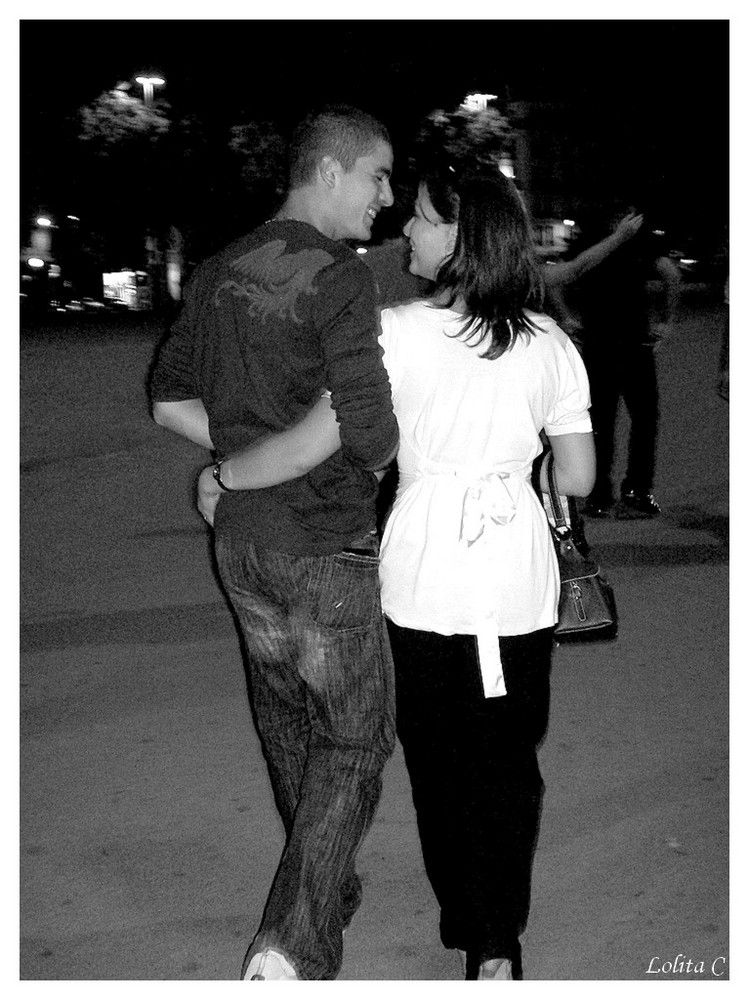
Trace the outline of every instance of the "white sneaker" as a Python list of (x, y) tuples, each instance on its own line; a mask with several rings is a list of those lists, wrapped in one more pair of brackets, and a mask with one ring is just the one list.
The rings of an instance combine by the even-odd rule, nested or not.
[(298, 976), (286, 958), (278, 952), (267, 948), (252, 956), (243, 979), (247, 980), (298, 980)]

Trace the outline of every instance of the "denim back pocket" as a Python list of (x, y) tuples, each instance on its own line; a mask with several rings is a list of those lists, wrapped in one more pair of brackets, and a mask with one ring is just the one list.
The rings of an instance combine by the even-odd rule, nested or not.
[(381, 616), (379, 581), (379, 561), (377, 556), (342, 552), (323, 558), (317, 571), (310, 580), (308, 587), (309, 611), (315, 623), (324, 628), (342, 632), (349, 631), (362, 631), (371, 627)]

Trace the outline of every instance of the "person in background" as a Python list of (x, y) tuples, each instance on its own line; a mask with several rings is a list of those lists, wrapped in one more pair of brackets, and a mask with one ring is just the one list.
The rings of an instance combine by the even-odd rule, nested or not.
[[(380, 559), (381, 587), (396, 670), (397, 729), (408, 767), (426, 871), (440, 906), (440, 932), (444, 947), (461, 952), (465, 979), (522, 979), (521, 938), (529, 914), (532, 865), (541, 812), (543, 785), (536, 753), (548, 726), (553, 628), (557, 619), (559, 573), (546, 516), (531, 481), (532, 466), (542, 452), (541, 433), (550, 441), (560, 492), (584, 497), (594, 484), (595, 464), (586, 373), (579, 354), (563, 330), (538, 310), (543, 294), (525, 211), (513, 183), (498, 173), (457, 173), (452, 167), (424, 164), (414, 212), (404, 231), (410, 243), (410, 271), (433, 282), (432, 298), (382, 310), (381, 335), (400, 431), (397, 496), (385, 526)], [(339, 446), (338, 424), (325, 399), (294, 429), (227, 457), (234, 488), (254, 490), (304, 472)], [(207, 469), (200, 477), (199, 507), (209, 521), (225, 502)], [(541, 469), (541, 488), (547, 488), (545, 462)]]
[[(576, 337), (582, 338), (582, 351), (590, 380), (597, 469), (596, 483), (584, 509), (589, 516), (602, 517), (614, 512), (619, 518), (650, 518), (660, 515), (660, 506), (653, 495), (659, 418), (659, 397), (655, 353), (662, 340), (670, 333), (678, 310), (681, 278), (677, 265), (669, 258), (661, 233), (646, 222), (636, 235), (624, 242), (563, 292), (580, 321)], [(626, 474), (616, 497), (612, 477), (617, 412), (620, 398), (624, 400), (630, 419)], [(656, 310), (652, 308), (648, 282), (659, 281), (662, 292)], [(603, 233), (593, 224), (582, 232), (588, 243), (598, 243)], [(612, 228), (618, 224), (620, 216), (615, 217)]]
[[(366, 113), (345, 106), (310, 114), (292, 136), (288, 194), (278, 214), (197, 268), (186, 290), (183, 309), (160, 353), (151, 384), (155, 421), (219, 454), (207, 474), (222, 497), (215, 521), (215, 555), (220, 577), (241, 628), (254, 715), (287, 840), (258, 931), (249, 948), (241, 975), (246, 980), (335, 979), (342, 961), (342, 935), (360, 904), (362, 892), (354, 861), (380, 799), (383, 769), (395, 742), (392, 664), (380, 605), (376, 524), (377, 471), (389, 465), (396, 451), (398, 435), (378, 334), (375, 283), (368, 269), (343, 240), (368, 241), (376, 215), (394, 202), (390, 186), (393, 156), (386, 128)], [(340, 433), (340, 449), (294, 481), (255, 493), (235, 490), (226, 456), (273, 432), (294, 424), (324, 392)], [(250, 873), (251, 892), (258, 888), (258, 873)]]
[(581, 337), (582, 325), (579, 318), (569, 307), (564, 296), (564, 287), (576, 281), (584, 274), (602, 262), (615, 250), (638, 233), (643, 223), (643, 215), (634, 211), (626, 214), (619, 222), (612, 233), (606, 236), (602, 240), (571, 258), (542, 264), (541, 271), (546, 291), (545, 307), (548, 311), (570, 337), (581, 352), (583, 347)]

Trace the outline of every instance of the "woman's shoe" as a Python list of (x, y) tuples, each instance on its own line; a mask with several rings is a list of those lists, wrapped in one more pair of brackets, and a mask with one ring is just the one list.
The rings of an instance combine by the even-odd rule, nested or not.
[(512, 961), (508, 958), (497, 958), (480, 961), (479, 953), (471, 952), (466, 953), (459, 950), (466, 980), (512, 980)]
[(506, 958), (486, 960), (480, 965), (477, 978), (480, 980), (513, 980), (511, 959)]
[(507, 957), (494, 958), (481, 961), (479, 952), (467, 952), (457, 949), (460, 957), (465, 980), (523, 980), (520, 948), (518, 947), (517, 955), (511, 958)]

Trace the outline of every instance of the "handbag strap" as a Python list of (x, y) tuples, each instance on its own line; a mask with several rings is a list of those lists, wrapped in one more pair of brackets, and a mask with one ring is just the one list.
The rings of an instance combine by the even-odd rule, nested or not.
[(554, 518), (555, 526), (558, 530), (570, 528), (565, 517), (561, 501), (556, 482), (553, 454), (550, 450), (548, 454), (547, 467), (548, 489), (552, 514)]
[(584, 521), (579, 511), (575, 496), (566, 496), (569, 515), (566, 519), (557, 485), (553, 461), (553, 454), (549, 450), (547, 467), (548, 491), (552, 515), (554, 519), (554, 529), (558, 533), (569, 533), (578, 547), (582, 555), (586, 555), (591, 551), (584, 532)]

